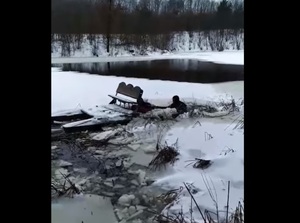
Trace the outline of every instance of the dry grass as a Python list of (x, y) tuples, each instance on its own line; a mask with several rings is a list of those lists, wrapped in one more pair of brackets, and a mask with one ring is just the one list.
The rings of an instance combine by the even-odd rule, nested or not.
[(240, 201), (239, 203), (234, 212), (235, 213), (232, 213), (230, 217), (229, 216), (229, 220), (228, 223), (244, 223), (244, 207), (242, 203)]
[(233, 129), (233, 130), (238, 129), (244, 129), (244, 116), (242, 116), (238, 121), (234, 128)]
[[(80, 189), (76, 187), (76, 185), (65, 175), (61, 173), (64, 179), (64, 182), (62, 183), (57, 180), (54, 178), (52, 178), (51, 186), (52, 192), (52, 197), (59, 197), (64, 196), (73, 197), (75, 193), (76, 194), (80, 194)], [(68, 186), (67, 184), (68, 182)]]
[[(217, 212), (213, 212), (208, 210), (201, 210), (197, 202), (194, 197), (194, 191), (192, 185), (185, 183), (183, 184), (191, 197), (190, 217), (184, 216), (182, 210), (176, 214), (168, 215), (157, 214), (156, 219), (159, 223), (194, 223), (198, 222), (193, 219), (193, 203), (197, 208), (197, 209), (201, 215), (204, 223), (244, 223), (244, 207), (240, 201), (234, 212), (229, 212), (229, 206), (228, 208), (230, 193), (230, 182), (228, 182), (227, 206), (227, 211), (220, 211), (218, 205), (218, 198), (213, 183), (207, 177), (202, 175), (202, 177), (208, 190), (208, 192), (215, 205), (216, 211)], [(220, 217), (220, 213), (225, 213), (225, 217)], [(176, 198), (177, 200), (179, 197), (177, 193)]]
[(192, 165), (193, 163), (193, 167), (196, 168), (201, 169), (205, 169), (209, 167), (212, 163), (211, 160), (207, 160), (196, 158), (193, 160), (189, 160), (186, 162), (191, 162), (187, 165), (186, 166)]
[(159, 170), (162, 168), (166, 168), (166, 165), (169, 164), (173, 165), (178, 159), (177, 156), (179, 155), (178, 144), (178, 139), (174, 144), (170, 146), (166, 143), (163, 146), (158, 143), (157, 144), (156, 148), (158, 152), (157, 154), (152, 160), (149, 164), (150, 169), (155, 170)]

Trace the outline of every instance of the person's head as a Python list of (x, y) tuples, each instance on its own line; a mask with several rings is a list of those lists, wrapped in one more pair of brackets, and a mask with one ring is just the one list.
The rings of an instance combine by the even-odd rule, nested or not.
[(173, 99), (173, 103), (178, 103), (180, 101), (179, 96), (175, 95), (174, 97), (173, 95), (172, 101)]

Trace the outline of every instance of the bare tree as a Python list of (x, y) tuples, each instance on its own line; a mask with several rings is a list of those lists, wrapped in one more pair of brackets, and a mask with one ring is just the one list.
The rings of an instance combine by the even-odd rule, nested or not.
[[(112, 46), (123, 44), (130, 48), (135, 47), (145, 48), (145, 46), (150, 46), (154, 48), (161, 47), (165, 49), (170, 47), (172, 50), (172, 37), (174, 32), (188, 31), (190, 40), (198, 38), (194, 35), (199, 33), (199, 47), (211, 45), (211, 48), (221, 50), (226, 48), (225, 42), (230, 38), (235, 42), (237, 50), (242, 47), (243, 36), (242, 35), (244, 24), (244, 5), (243, 0), (231, 0), (218, 2), (209, 0), (71, 0), (51, 0), (52, 8), (52, 34), (75, 34), (76, 36), (70, 40), (64, 37), (63, 44), (63, 54), (69, 55), (70, 49), (68, 42), (72, 42), (70, 51), (80, 49), (83, 38), (83, 34), (95, 35), (102, 34), (101, 39), (105, 46), (107, 52), (111, 53)], [(93, 52), (98, 52), (98, 44), (96, 40), (92, 40)], [(116, 36), (122, 37), (117, 41), (113, 41)], [(58, 42), (52, 37), (51, 42)], [(163, 43), (157, 43), (160, 39)], [(206, 40), (210, 44), (204, 44)], [(203, 36), (203, 31), (207, 32)], [(57, 44), (52, 44), (52, 48)], [(232, 31), (227, 32), (228, 28)], [(92, 37), (89, 39), (96, 39)]]
[(112, 18), (112, 8), (113, 0), (107, 0), (109, 1), (108, 8), (108, 15), (107, 26), (107, 30), (106, 37), (107, 41), (106, 45), (107, 49), (107, 53), (109, 53), (110, 41), (111, 30)]
[(155, 14), (159, 14), (160, 12), (160, 11), (162, 0), (154, 0), (153, 3), (154, 1), (154, 5), (153, 9)]

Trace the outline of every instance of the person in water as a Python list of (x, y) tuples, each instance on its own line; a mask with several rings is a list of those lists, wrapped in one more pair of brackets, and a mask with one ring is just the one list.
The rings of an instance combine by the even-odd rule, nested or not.
[(144, 113), (145, 113), (152, 110), (153, 108), (153, 106), (149, 103), (144, 101), (142, 97), (139, 97), (137, 100), (137, 104), (132, 106), (131, 109), (132, 110), (135, 112)]
[(166, 107), (154, 106), (147, 102), (145, 102), (140, 96), (137, 100), (137, 105), (133, 105), (131, 108), (134, 112), (143, 113), (150, 111), (155, 108), (163, 108), (161, 109), (168, 108), (175, 108), (177, 112), (174, 114), (172, 114), (172, 117), (175, 118), (184, 113), (187, 112), (187, 107), (185, 103), (181, 101), (180, 100), (179, 96), (175, 95), (172, 99), (172, 104)]
[(178, 113), (173, 114), (172, 117), (175, 118), (179, 116), (179, 115), (184, 113), (187, 112), (187, 106), (184, 102), (180, 101), (180, 100), (179, 96), (175, 95), (172, 99), (173, 103), (167, 107), (170, 108), (175, 108), (177, 112)]

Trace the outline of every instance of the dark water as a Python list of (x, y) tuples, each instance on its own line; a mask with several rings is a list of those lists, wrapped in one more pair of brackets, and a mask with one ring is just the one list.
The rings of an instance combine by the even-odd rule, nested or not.
[(239, 81), (244, 80), (244, 65), (217, 64), (212, 62), (208, 62), (186, 59), (174, 59), (170, 60), (166, 59), (167, 60), (161, 60), (121, 62), (86, 63), (72, 64), (63, 64), (57, 66), (62, 66), (63, 71), (74, 71), (109, 76), (118, 76), (153, 79), (160, 80), (167, 80), (183, 82), (202, 83), (211, 83), (233, 81)]

